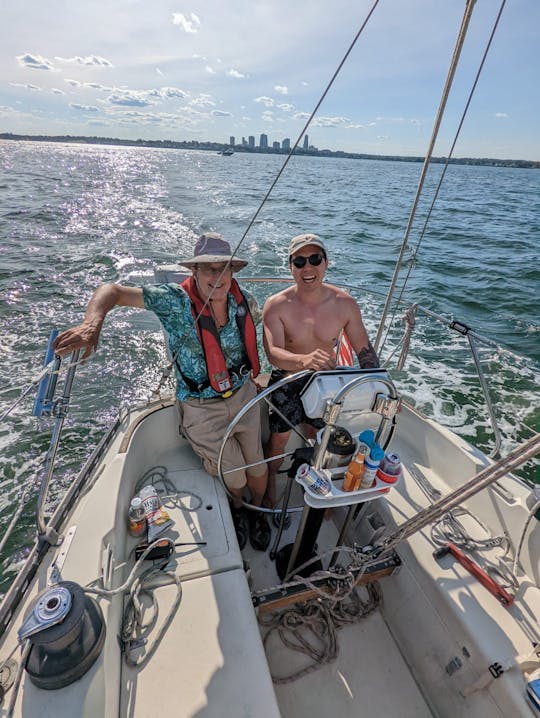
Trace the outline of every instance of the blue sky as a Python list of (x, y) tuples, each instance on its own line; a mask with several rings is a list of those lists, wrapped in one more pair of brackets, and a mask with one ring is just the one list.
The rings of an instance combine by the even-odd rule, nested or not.
[[(268, 135), (270, 142), (288, 137), (294, 141), (374, 0), (249, 0), (89, 0), (84, 3), (73, 0), (11, 0), (3, 7), (0, 34), (0, 132), (59, 135), (93, 135), (126, 138), (228, 141), (229, 136)], [(419, 155), (425, 154), (465, 4), (465, 0), (381, 0), (309, 131), (310, 142), (320, 148), (382, 154)], [(508, 0), (454, 154), (459, 156), (540, 160), (540, 0)], [(477, 0), (465, 47), (434, 154), (445, 155), (451, 143), (500, 5), (500, 0)]]

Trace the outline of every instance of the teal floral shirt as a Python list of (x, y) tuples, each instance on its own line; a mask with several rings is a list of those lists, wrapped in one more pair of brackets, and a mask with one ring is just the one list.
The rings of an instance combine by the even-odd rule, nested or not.
[[(177, 284), (163, 284), (143, 286), (143, 295), (145, 308), (155, 313), (166, 331), (171, 355), (176, 357), (175, 368), (177, 383), (177, 400), (184, 401), (189, 397), (212, 398), (219, 396), (209, 385), (201, 391), (194, 390), (193, 386), (189, 387), (184, 380), (182, 373), (198, 385), (208, 381), (206, 366), (188, 296)], [(236, 302), (229, 292), (228, 299), (228, 323), (220, 332), (220, 340), (227, 367), (239, 366), (245, 358), (245, 350), (236, 321)], [(260, 323), (261, 315), (257, 302), (250, 293), (242, 289), (248, 303), (255, 324)], [(230, 374), (234, 390), (238, 388), (248, 379), (249, 372), (245, 375)]]

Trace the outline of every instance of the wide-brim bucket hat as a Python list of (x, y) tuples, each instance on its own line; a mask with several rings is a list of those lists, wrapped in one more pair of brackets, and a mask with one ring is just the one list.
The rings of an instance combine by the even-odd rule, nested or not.
[(218, 233), (208, 232), (199, 237), (194, 248), (194, 252), (192, 257), (180, 259), (179, 262), (182, 266), (191, 267), (200, 264), (207, 263), (230, 262), (233, 270), (239, 270), (247, 266), (248, 261), (232, 255), (230, 244)]

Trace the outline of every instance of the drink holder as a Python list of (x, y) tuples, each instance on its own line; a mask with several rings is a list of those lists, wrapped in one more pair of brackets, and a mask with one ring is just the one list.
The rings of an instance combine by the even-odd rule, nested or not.
[[(342, 483), (342, 479), (335, 479), (331, 476), (342, 475), (343, 471), (343, 467), (337, 469), (325, 470), (324, 475), (327, 480), (330, 473), (330, 479), (331, 489), (329, 493), (325, 495), (321, 495), (312, 491), (307, 482), (297, 475), (294, 479), (305, 489), (304, 498), (305, 503), (312, 508), (319, 508), (323, 509), (342, 506), (348, 506), (357, 504), (379, 498), (387, 494), (401, 480), (402, 472), (395, 476), (388, 476), (389, 481), (385, 481), (377, 475), (373, 485), (368, 488), (359, 489), (355, 491), (342, 491), (340, 487)], [(311, 466), (310, 471), (314, 473), (319, 473)]]

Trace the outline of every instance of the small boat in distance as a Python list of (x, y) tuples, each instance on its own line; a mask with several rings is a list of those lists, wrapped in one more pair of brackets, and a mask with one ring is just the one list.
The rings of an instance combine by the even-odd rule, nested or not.
[(218, 154), (225, 156), (231, 156), (234, 154), (234, 150), (231, 148), (226, 148), (228, 149), (218, 152)]

